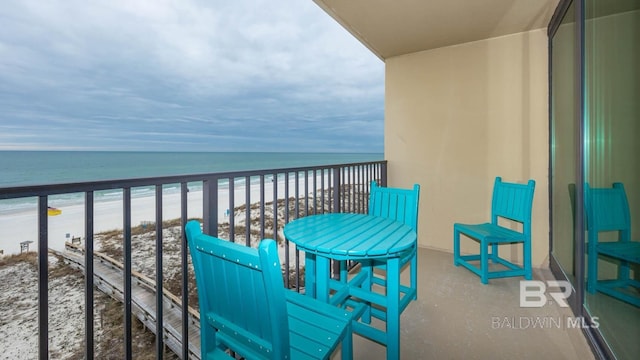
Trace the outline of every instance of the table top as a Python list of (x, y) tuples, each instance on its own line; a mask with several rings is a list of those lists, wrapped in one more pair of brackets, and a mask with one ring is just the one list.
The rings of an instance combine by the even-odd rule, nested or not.
[(299, 249), (338, 260), (350, 260), (398, 257), (406, 250), (415, 246), (417, 237), (416, 233), (410, 226), (387, 218), (362, 214), (340, 213), (329, 213), (318, 215), (312, 215), (297, 219), (285, 225), (284, 234), (287, 239), (297, 245)]

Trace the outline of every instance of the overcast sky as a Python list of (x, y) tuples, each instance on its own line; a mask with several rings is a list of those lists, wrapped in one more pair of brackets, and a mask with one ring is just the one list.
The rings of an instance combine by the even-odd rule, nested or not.
[(0, 11), (0, 150), (153, 150), (182, 151), (306, 151), (383, 152), (384, 64), (310, 0), (16, 0), (1, 2)]

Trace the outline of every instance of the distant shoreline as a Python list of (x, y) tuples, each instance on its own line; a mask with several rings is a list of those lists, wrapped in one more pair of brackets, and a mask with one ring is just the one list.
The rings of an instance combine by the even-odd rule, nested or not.
[(384, 153), (303, 152), (152, 152), (130, 151), (36, 151), (2, 150), (3, 154), (0, 158), (0, 167), (3, 171), (3, 175), (0, 179), (0, 190), (5, 187), (26, 186), (32, 185), (73, 183), (89, 181), (99, 181), (109, 179), (122, 179), (216, 173), (221, 172), (250, 171), (298, 167), (323, 166), (378, 161), (384, 160)]
[[(0, 250), (3, 250), (5, 255), (20, 253), (20, 243), (24, 241), (31, 241), (30, 250), (37, 249), (38, 237), (38, 220), (37, 209), (35, 205), (29, 211), (24, 211), (8, 214), (0, 214)], [(49, 248), (60, 251), (64, 251), (64, 243), (75, 237), (85, 238), (84, 219), (84, 203), (65, 206), (54, 206), (61, 210), (61, 215), (48, 216), (48, 230)], [(108, 201), (94, 202), (94, 234), (106, 231), (123, 229), (123, 207), (121, 199), (112, 199)], [(152, 191), (147, 196), (133, 197), (131, 205), (131, 225), (135, 226), (147, 222), (156, 222), (155, 209), (155, 195)], [(234, 191), (235, 206), (229, 206), (229, 191), (220, 191), (218, 195), (218, 224), (228, 222), (228, 217), (232, 207), (245, 205), (245, 191), (244, 186), (237, 186)], [(181, 193), (177, 191), (163, 195), (163, 221), (181, 218)], [(200, 189), (187, 192), (187, 217), (192, 218), (203, 218), (203, 193)], [(265, 181), (264, 192), (265, 203), (271, 203), (274, 198), (272, 181)], [(250, 203), (258, 205), (260, 197), (260, 186), (251, 186)], [(283, 179), (278, 184), (278, 200), (285, 199)], [(296, 181), (291, 179), (290, 189)], [(308, 194), (299, 194), (301, 198), (305, 198)]]

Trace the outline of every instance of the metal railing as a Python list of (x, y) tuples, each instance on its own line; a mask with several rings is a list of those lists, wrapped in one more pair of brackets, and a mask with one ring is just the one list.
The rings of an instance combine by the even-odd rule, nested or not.
[[(85, 322), (85, 359), (94, 359), (94, 251), (95, 239), (94, 224), (97, 200), (96, 195), (104, 191), (121, 191), (122, 213), (122, 258), (124, 290), (122, 297), (124, 308), (123, 326), (124, 330), (124, 358), (132, 358), (132, 244), (132, 190), (143, 187), (155, 189), (155, 284), (163, 284), (163, 208), (164, 188), (170, 185), (179, 188), (180, 216), (180, 260), (182, 276), (181, 303), (182, 309), (189, 308), (189, 262), (184, 227), (188, 219), (194, 218), (188, 205), (189, 194), (202, 188), (201, 215), (204, 233), (235, 241), (242, 241), (249, 246), (265, 237), (274, 238), (284, 245), (284, 257), (281, 261), (286, 270), (285, 286), (301, 290), (303, 278), (299, 253), (280, 235), (283, 225), (292, 220), (306, 215), (330, 212), (367, 212), (369, 185), (374, 180), (385, 186), (387, 181), (386, 161), (291, 168), (132, 179), (0, 188), (0, 200), (37, 197), (38, 305), (38, 348), (40, 360), (49, 358), (49, 330), (48, 326), (49, 308), (48, 290), (49, 284), (48, 257), (49, 240), (47, 215), (50, 198), (62, 194), (83, 193), (84, 199)], [(183, 359), (189, 358), (189, 311), (182, 311), (182, 353), (177, 355)], [(163, 329), (163, 292), (156, 292), (156, 329)], [(165, 346), (162, 332), (156, 331), (156, 357), (161, 359)]]

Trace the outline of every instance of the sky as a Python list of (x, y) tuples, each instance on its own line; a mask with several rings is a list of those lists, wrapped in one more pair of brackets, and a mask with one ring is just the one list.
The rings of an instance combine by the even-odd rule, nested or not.
[(3, 2), (0, 13), (0, 150), (110, 150), (133, 151), (277, 151), (302, 152), (383, 152), (384, 63), (367, 49), (311, 0), (16, 0)]

